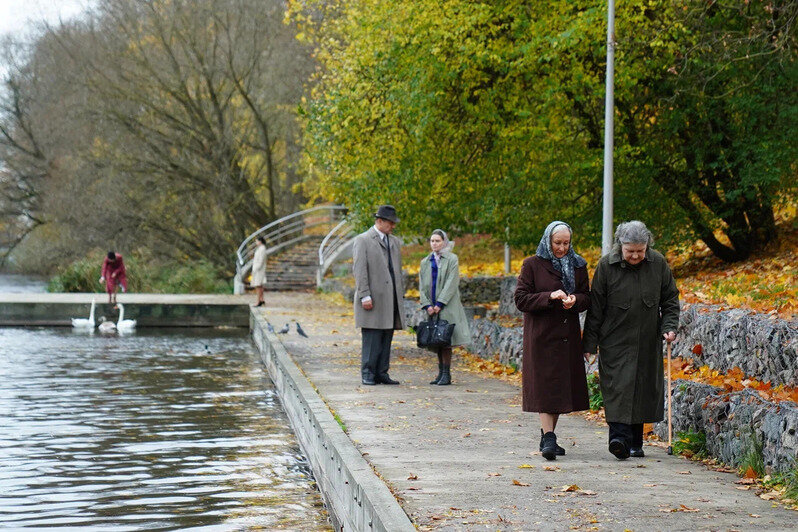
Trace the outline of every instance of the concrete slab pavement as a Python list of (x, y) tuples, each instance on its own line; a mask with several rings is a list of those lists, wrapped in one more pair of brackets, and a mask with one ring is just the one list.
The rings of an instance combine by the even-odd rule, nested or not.
[[(484, 375), (465, 372), (459, 360), (454, 360), (453, 386), (441, 387), (427, 384), (437, 369), (433, 355), (415, 347), (412, 335), (402, 332), (395, 335), (390, 376), (403, 382), (400, 386), (361, 386), (359, 374), (360, 334), (354, 327), (351, 306), (333, 302), (330, 298), (304, 293), (270, 293), (266, 308), (260, 309), (276, 329), (292, 322), (291, 333), (279, 336), (287, 350), (341, 421), (358, 449), (394, 493), (413, 522), (422, 530), (786, 530), (795, 529), (798, 514), (758, 498), (752, 491), (740, 491), (736, 475), (713, 471), (698, 463), (667, 455), (663, 448), (645, 445), (646, 458), (619, 461), (607, 452), (606, 427), (577, 415), (562, 416), (556, 433), (567, 454), (550, 463), (538, 453), (539, 427), (536, 415), (521, 412), (519, 387)], [(294, 320), (310, 335), (307, 339), (297, 335)]]

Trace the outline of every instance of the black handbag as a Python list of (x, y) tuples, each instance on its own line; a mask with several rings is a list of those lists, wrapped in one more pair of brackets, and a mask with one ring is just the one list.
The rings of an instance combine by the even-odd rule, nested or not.
[(450, 324), (448, 321), (440, 319), (437, 315), (419, 323), (416, 328), (417, 342), (418, 347), (431, 348), (447, 347), (451, 345), (452, 336), (455, 324)]

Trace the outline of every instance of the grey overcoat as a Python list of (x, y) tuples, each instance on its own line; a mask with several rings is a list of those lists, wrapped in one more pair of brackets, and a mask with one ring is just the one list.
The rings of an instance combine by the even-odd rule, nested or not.
[[(439, 315), (441, 319), (455, 324), (452, 339), (452, 345), (467, 345), (472, 343), (468, 320), (461, 302), (459, 287), (459, 261), (457, 255), (449, 252), (442, 252), (436, 284), (436, 301), (445, 304)], [(429, 255), (421, 261), (419, 275), (419, 283), (420, 303), (422, 307), (431, 305), (431, 290), (432, 272)]]
[[(400, 329), (405, 328), (403, 306), (404, 289), (401, 266), (401, 240), (393, 235), (386, 235), (390, 240), (391, 258), (395, 275), (395, 293), (391, 294), (394, 288), (388, 268), (387, 255), (387, 247), (374, 227), (355, 237), (353, 245), (353, 273), (355, 281), (354, 310), (356, 328), (389, 329)], [(361, 299), (370, 295), (374, 306), (370, 311), (362, 308)], [(399, 323), (394, 323), (394, 296), (399, 308)]]
[(594, 353), (599, 349), (600, 385), (605, 405), (606, 421), (630, 424), (656, 422), (663, 419), (664, 404), (663, 333), (677, 330), (679, 318), (679, 293), (669, 266), (662, 254), (649, 248), (643, 261), (634, 267), (622, 260), (620, 249), (615, 248), (601, 259), (597, 266), (590, 293), (591, 301), (584, 328), (583, 347), (585, 352)]

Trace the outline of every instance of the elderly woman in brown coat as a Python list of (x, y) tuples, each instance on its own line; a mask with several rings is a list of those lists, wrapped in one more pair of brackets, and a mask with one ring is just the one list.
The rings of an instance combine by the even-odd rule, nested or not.
[(609, 451), (619, 459), (645, 456), (642, 448), (644, 423), (663, 420), (664, 387), (662, 341), (675, 341), (679, 317), (679, 293), (670, 269), (663, 255), (652, 249), (653, 241), (651, 234), (641, 221), (631, 221), (619, 225), (616, 231), (614, 247), (598, 263), (591, 292), (591, 306), (586, 319), (583, 339), (585, 356), (598, 352), (600, 381), (609, 431)]
[(569, 225), (556, 220), (547, 227), (534, 256), (524, 260), (514, 296), (517, 308), (524, 313), (523, 372), (522, 383), (523, 411), (539, 413), (541, 428), (540, 450), (545, 459), (551, 460), (566, 453), (557, 443), (555, 429), (560, 414), (589, 409), (589, 403), (582, 348), (579, 314), (590, 306), (589, 283), (585, 260), (575, 253), (571, 245), (572, 231)]

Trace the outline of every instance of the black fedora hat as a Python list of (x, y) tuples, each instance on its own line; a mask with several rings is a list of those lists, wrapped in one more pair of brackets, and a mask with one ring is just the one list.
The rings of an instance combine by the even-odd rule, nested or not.
[(390, 221), (394, 223), (399, 223), (399, 219), (397, 215), (394, 207), (390, 205), (381, 205), (375, 214), (375, 218), (381, 218)]

